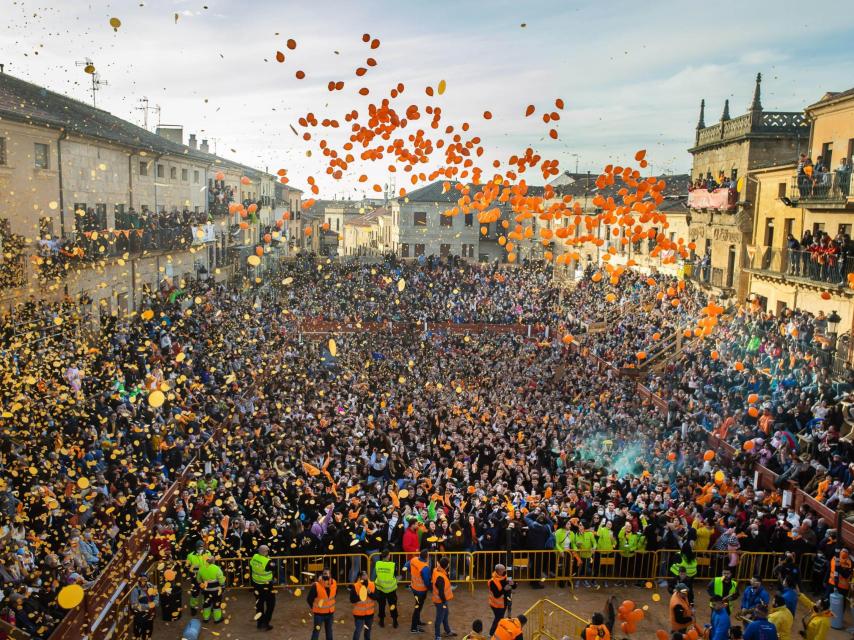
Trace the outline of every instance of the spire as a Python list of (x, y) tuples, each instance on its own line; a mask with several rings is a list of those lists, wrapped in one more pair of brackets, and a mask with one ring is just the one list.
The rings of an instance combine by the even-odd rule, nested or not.
[(700, 110), (699, 120), (697, 124), (697, 129), (701, 129), (705, 127), (704, 117), (705, 103), (704, 99), (701, 99)]
[(721, 121), (730, 120), (729, 104), (729, 100), (727, 98), (725, 101), (724, 109), (721, 117)]
[(750, 109), (752, 111), (761, 111), (762, 107), (760, 99), (761, 91), (761, 83), (762, 77), (761, 73), (757, 73), (755, 84), (754, 94), (752, 103)]

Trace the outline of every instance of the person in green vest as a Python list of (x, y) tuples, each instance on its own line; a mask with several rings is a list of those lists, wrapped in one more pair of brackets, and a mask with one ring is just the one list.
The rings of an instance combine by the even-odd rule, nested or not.
[[(616, 546), (616, 541), (613, 534), (611, 521), (603, 520), (600, 525), (596, 533), (596, 549), (597, 553), (594, 559), (594, 571), (598, 576), (601, 571), (600, 569), (602, 561), (610, 559), (613, 563), (613, 552)], [(608, 582), (604, 580), (603, 587), (608, 588)]]
[(638, 536), (633, 531), (630, 523), (626, 522), (624, 526), (620, 530), (617, 537), (619, 553), (620, 553), (620, 561), (619, 576), (625, 578), (630, 578), (634, 572), (634, 563), (632, 559), (636, 552), (637, 540)]
[(212, 557), (205, 557), (197, 572), (197, 581), (202, 592), (204, 600), (202, 612), (202, 620), (208, 622), (213, 614), (214, 624), (222, 622), (222, 597), (225, 584), (225, 577), (221, 568), (213, 562)]
[(391, 560), (391, 552), (387, 548), (382, 551), (380, 559), (375, 565), (376, 578), (374, 582), (376, 590), (376, 599), (378, 606), (378, 621), (380, 627), (384, 627), (385, 612), (386, 604), (388, 605), (393, 628), (398, 628), (398, 609), (396, 567), (395, 563)]
[(273, 573), (269, 570), (270, 556), (269, 546), (261, 544), (250, 560), (250, 576), (256, 600), (256, 612), (255, 617), (257, 629), (268, 631), (273, 628), (270, 623), (276, 602), (275, 593), (273, 589)]
[[(580, 563), (578, 574), (582, 576), (589, 576), (593, 575), (593, 560), (594, 552), (597, 547), (597, 538), (595, 533), (591, 530), (586, 529), (582, 522), (578, 522), (577, 531), (573, 534), (572, 547), (577, 553)], [(587, 587), (592, 586), (593, 582), (588, 580), (583, 580), (582, 584)]]
[[(555, 544), (554, 548), (556, 553), (557, 560), (558, 574), (561, 578), (565, 577), (569, 577), (573, 574), (572, 547), (573, 532), (571, 528), (573, 522), (568, 518), (562, 526), (558, 527), (554, 534)], [(563, 587), (565, 583), (562, 579), (558, 584), (559, 587)]]
[(737, 581), (732, 578), (732, 574), (730, 569), (724, 568), (721, 576), (714, 578), (708, 585), (707, 590), (710, 596), (719, 596), (726, 603), (727, 611), (731, 613), (731, 602), (737, 599), (739, 592)]
[(202, 603), (202, 597), (200, 588), (196, 578), (198, 571), (204, 560), (210, 556), (204, 548), (204, 541), (198, 540), (195, 545), (195, 549), (187, 555), (187, 569), (192, 579), (190, 580), (191, 586), (189, 601), (191, 615), (195, 616)]

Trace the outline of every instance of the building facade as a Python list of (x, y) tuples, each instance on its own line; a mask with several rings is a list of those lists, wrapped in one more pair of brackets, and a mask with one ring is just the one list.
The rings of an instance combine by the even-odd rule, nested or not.
[[(136, 311), (144, 290), (180, 286), (189, 278), (224, 277), (235, 245), (250, 245), (260, 240), (261, 220), (273, 218), (276, 177), (209, 153), (205, 140), (198, 148), (193, 135), (185, 146), (182, 127), (169, 127), (159, 135), (136, 126), (109, 113), (0, 72), (0, 192), (3, 196), (0, 218), (0, 241), (4, 245), (0, 299), (7, 306), (31, 297), (68, 297), (89, 300), (103, 313)], [(228, 210), (233, 202), (256, 205), (257, 211), (250, 224), (242, 224)]]
[(705, 103), (701, 101), (700, 116), (696, 129), (694, 146), (688, 150), (692, 155), (692, 188), (688, 198), (689, 214), (689, 239), (696, 244), (696, 250), (705, 264), (697, 274), (700, 282), (717, 293), (733, 294), (740, 300), (746, 296), (749, 284), (745, 268), (749, 262), (747, 247), (753, 243), (753, 227), (756, 197), (756, 182), (750, 174), (756, 170), (794, 160), (808, 144), (808, 126), (801, 112), (770, 112), (763, 109), (761, 102), (761, 75), (757, 75), (752, 101), (746, 114), (731, 119), (727, 100), (719, 122), (707, 127), (705, 123)]
[[(753, 236), (755, 241), (749, 248), (750, 294), (760, 305), (778, 314), (798, 308), (839, 318), (837, 329), (833, 334), (842, 359), (851, 361), (851, 336), (854, 331), (854, 295), (848, 275), (854, 272), (854, 248), (851, 237), (854, 226), (854, 194), (851, 187), (851, 165), (854, 152), (854, 89), (827, 94), (804, 110), (810, 128), (809, 145), (804, 149), (805, 161), (787, 163), (756, 172), (757, 196)], [(807, 157), (813, 169), (804, 171)]]

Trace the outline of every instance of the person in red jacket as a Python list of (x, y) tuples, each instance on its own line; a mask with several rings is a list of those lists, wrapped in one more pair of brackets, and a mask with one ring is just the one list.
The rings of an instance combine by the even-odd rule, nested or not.
[(420, 547), (420, 542), (418, 532), (419, 523), (416, 518), (412, 517), (409, 520), (409, 525), (403, 534), (402, 543), (402, 548), (406, 555), (407, 560), (410, 560), (418, 555)]

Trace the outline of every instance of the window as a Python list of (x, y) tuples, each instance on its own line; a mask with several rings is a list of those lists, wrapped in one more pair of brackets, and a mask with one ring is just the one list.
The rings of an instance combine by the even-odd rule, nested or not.
[(838, 233), (844, 235), (849, 235), (850, 237), (852, 225), (850, 224), (846, 224), (840, 223), (838, 226)]
[(34, 164), (35, 168), (45, 170), (49, 169), (49, 144), (35, 143), (34, 148)]
[(337, 232), (340, 231), (340, 218), (336, 218), (336, 230)]
[(165, 166), (161, 164), (158, 164), (156, 174), (157, 172), (157, 178), (164, 178), (165, 176)]
[(453, 228), (453, 217), (443, 213), (439, 213), (440, 221), (440, 227)]
[(0, 137), (0, 165), (7, 165), (6, 144), (6, 137)]
[(416, 244), (415, 247), (414, 253), (415, 257), (419, 257), (424, 255), (425, 253), (425, 245), (423, 244)]
[(194, 170), (193, 179), (194, 184), (198, 184), (200, 180), (200, 174), (198, 170)]
[(465, 216), (465, 227), (472, 227), (473, 225), (473, 214), (471, 213), (466, 213)]
[(96, 206), (96, 211), (95, 211), (97, 218), (98, 229), (108, 229), (107, 218), (107, 205), (104, 203), (97, 203)]
[(148, 176), (148, 171), (149, 163), (150, 162), (141, 160), (139, 163), (139, 175), (142, 176)]
[(188, 169), (184, 168), (181, 172), (181, 180), (184, 182), (188, 182), (189, 178), (189, 174)]
[(53, 238), (53, 219), (50, 217), (40, 217), (39, 222), (39, 228), (40, 238)]
[(786, 197), (786, 183), (784, 182), (780, 182), (782, 183), (778, 183), (778, 198), (782, 198)]
[(177, 168), (175, 167), (170, 167), (170, 179), (172, 180), (176, 180), (177, 178)]
[(732, 170), (731, 168), (730, 178), (733, 182), (737, 182), (738, 178), (738, 170), (737, 168), (733, 168)]
[(426, 212), (413, 212), (413, 226), (418, 226), (427, 227), (427, 216)]
[(400, 251), (401, 257), (406, 258), (410, 257), (409, 256), (409, 244), (407, 243), (401, 243), (400, 247)]
[(440, 244), (440, 256), (443, 257), (448, 257), (450, 254), (450, 244)]
[(462, 244), (462, 257), (467, 258), (474, 258), (474, 244)]
[(832, 167), (831, 161), (832, 163), (833, 143), (831, 142), (827, 142), (822, 144), (821, 161), (822, 165), (824, 166), (825, 170), (830, 170)]

